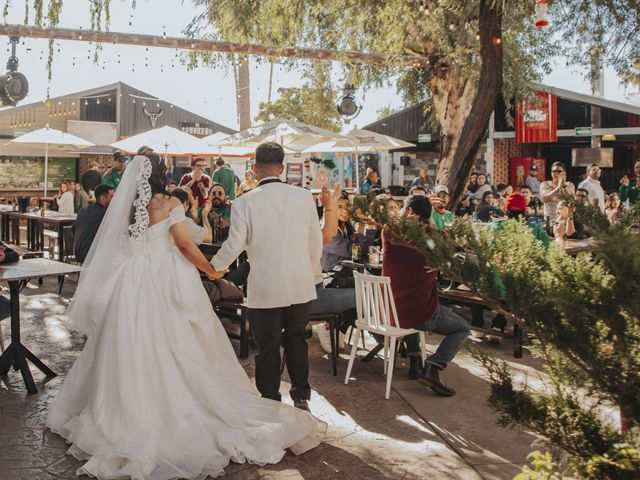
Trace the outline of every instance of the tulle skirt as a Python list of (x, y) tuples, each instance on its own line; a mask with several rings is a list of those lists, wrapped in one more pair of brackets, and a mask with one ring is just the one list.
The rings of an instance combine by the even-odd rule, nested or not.
[(103, 479), (125, 478), (163, 480), (178, 478), (195, 479), (220, 475), (230, 461), (260, 464), (277, 463), (289, 447), (296, 455), (318, 445), (325, 426), (308, 413), (260, 396), (238, 361), (224, 329), (213, 311), (197, 271), (175, 250), (157, 256), (137, 256), (121, 266), (108, 296), (97, 301), (105, 314), (99, 333), (89, 338), (83, 351), (68, 374), (62, 389), (50, 407), (46, 426), (70, 442), (69, 453), (86, 462), (77, 472)]

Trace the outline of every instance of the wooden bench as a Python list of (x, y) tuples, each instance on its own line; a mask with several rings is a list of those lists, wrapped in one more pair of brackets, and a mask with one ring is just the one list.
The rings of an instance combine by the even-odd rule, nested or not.
[[(482, 305), (486, 305), (483, 299), (479, 296), (468, 290), (456, 289), (448, 289), (439, 292), (439, 298), (441, 299), (448, 300), (454, 303), (469, 305), (469, 304)], [(524, 336), (522, 327), (518, 322), (514, 322), (513, 338), (514, 342), (514, 348), (513, 352), (514, 358), (521, 358), (523, 354), (522, 345)], [(501, 333), (492, 331), (492, 334), (496, 334), (505, 337), (505, 335)]]

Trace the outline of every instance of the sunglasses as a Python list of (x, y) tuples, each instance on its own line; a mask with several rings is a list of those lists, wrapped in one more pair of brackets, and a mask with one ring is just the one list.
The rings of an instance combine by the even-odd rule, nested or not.
[(562, 170), (552, 170), (552, 173), (561, 173), (564, 171)]
[(215, 196), (219, 196), (223, 197), (225, 194), (225, 192), (217, 191), (211, 191), (211, 195)]
[(197, 164), (194, 166), (199, 167), (206, 167), (206, 165), (204, 164)]

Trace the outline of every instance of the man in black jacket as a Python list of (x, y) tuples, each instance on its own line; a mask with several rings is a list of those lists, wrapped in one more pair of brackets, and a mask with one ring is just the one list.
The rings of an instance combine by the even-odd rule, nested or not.
[(85, 260), (90, 248), (99, 228), (107, 208), (114, 194), (114, 187), (102, 184), (96, 187), (95, 193), (96, 203), (86, 207), (79, 212), (75, 221), (72, 227), (72, 231), (74, 235), (74, 254), (77, 261), (81, 263)]

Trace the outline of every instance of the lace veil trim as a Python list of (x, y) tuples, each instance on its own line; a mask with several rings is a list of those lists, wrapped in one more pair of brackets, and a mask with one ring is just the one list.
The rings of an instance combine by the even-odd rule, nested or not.
[(147, 211), (147, 207), (152, 196), (151, 186), (148, 181), (152, 172), (152, 165), (150, 160), (146, 157), (144, 157), (143, 163), (137, 176), (137, 198), (133, 201), (135, 222), (128, 227), (129, 234), (133, 239), (138, 240), (147, 230), (149, 223), (149, 216)]

